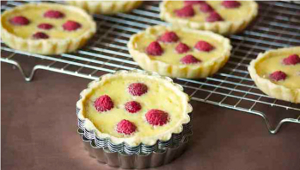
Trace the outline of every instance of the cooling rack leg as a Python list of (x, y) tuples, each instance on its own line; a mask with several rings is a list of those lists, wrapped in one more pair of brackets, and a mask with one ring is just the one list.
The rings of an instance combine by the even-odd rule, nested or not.
[(300, 114), (297, 119), (291, 118), (287, 118), (283, 119), (278, 123), (274, 129), (273, 130), (269, 122), (269, 121), (264, 113), (256, 111), (249, 110), (248, 112), (250, 112), (263, 118), (268, 130), (271, 134), (275, 134), (280, 130), (281, 126), (285, 123), (295, 123), (300, 124)]
[(298, 118), (298, 119), (287, 118), (280, 121), (280, 122), (274, 130), (269, 129), (270, 133), (275, 134), (278, 132), (282, 124), (287, 123), (296, 123), (300, 124), (300, 118), (299, 120), (300, 116), (300, 114)]
[(19, 63), (13, 60), (5, 59), (1, 58), (1, 61), (7, 63), (11, 64), (17, 67), (20, 71), (25, 80), (25, 81), (29, 82), (33, 79), (36, 69), (37, 71), (37, 66), (34, 67), (31, 72), (29, 76), (27, 76), (22, 67)]

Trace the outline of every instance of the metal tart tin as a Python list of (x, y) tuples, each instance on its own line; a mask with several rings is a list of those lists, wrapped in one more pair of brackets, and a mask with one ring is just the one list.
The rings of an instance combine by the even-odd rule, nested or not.
[(157, 150), (147, 154), (127, 154), (123, 152), (113, 152), (108, 148), (99, 147), (95, 144), (94, 140), (88, 139), (84, 136), (84, 132), (78, 128), (78, 132), (80, 135), (84, 144), (85, 149), (89, 152), (90, 156), (96, 159), (100, 163), (106, 164), (112, 167), (117, 167), (125, 169), (137, 169), (152, 168), (161, 166), (167, 164), (171, 162), (182, 155), (186, 148), (189, 140), (189, 136), (185, 137), (174, 146), (166, 147), (162, 149), (157, 149)]

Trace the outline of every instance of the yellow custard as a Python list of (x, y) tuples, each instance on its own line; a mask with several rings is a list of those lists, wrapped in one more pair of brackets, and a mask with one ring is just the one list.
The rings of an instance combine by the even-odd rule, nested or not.
[[(235, 21), (242, 20), (245, 18), (247, 18), (252, 11), (252, 7), (250, 6), (252, 2), (246, 1), (239, 1), (241, 5), (237, 8), (229, 8), (231, 9), (226, 8), (220, 4), (224, 1), (206, 1), (206, 3), (210, 5), (216, 12), (220, 14), (224, 21)], [(200, 5), (198, 4), (194, 4), (193, 7), (195, 14), (193, 17), (188, 17), (184, 18), (176, 16), (175, 12), (173, 11), (180, 9), (185, 6), (183, 1), (168, 1), (166, 5), (166, 12), (168, 12), (172, 17), (176, 18), (185, 19), (190, 21), (199, 22), (206, 22), (206, 17), (209, 16), (209, 13), (205, 13), (200, 11)]]
[(256, 67), (257, 74), (263, 78), (265, 78), (269, 79), (269, 75), (274, 72), (277, 71), (282, 71), (287, 74), (287, 78), (285, 80), (277, 81), (272, 81), (273, 83), (284, 86), (291, 89), (300, 89), (300, 64), (292, 65), (286, 65), (282, 64), (282, 60), (292, 54), (296, 54), (300, 56), (300, 52), (296, 53), (292, 53), (290, 54), (286, 52), (284, 53), (272, 53), (267, 57), (263, 59), (257, 63), (255, 69)]
[[(135, 139), (150, 138), (154, 136), (159, 136), (165, 133), (181, 124), (183, 119), (187, 116), (186, 110), (187, 100), (182, 92), (178, 93), (178, 89), (174, 85), (174, 84), (168, 81), (162, 81), (155, 78), (144, 77), (138, 74), (126, 74), (119, 76), (115, 76), (105, 80), (99, 85), (93, 88), (85, 97), (82, 102), (82, 116), (89, 119), (100, 132), (106, 134), (119, 138), (128, 138), (133, 136), (126, 136), (117, 132), (116, 130), (116, 126), (121, 120), (126, 119), (134, 123), (138, 130), (133, 135)], [(169, 119), (168, 123), (162, 126), (153, 126), (148, 123), (145, 118), (145, 114), (152, 109), (159, 109), (169, 113)], [(104, 112), (99, 112), (95, 109), (94, 102), (96, 99), (103, 95), (109, 95), (115, 105), (111, 110)], [(148, 87), (148, 92), (140, 96), (132, 96), (128, 90), (128, 86), (132, 83), (145, 83)], [(136, 113), (130, 113), (126, 111), (124, 105), (130, 101), (138, 101), (141, 105), (142, 109)]]
[[(160, 42), (161, 47), (163, 48), (164, 52), (161, 56), (153, 56), (149, 55), (151, 60), (156, 60), (164, 62), (169, 64), (176, 65), (182, 65), (180, 59), (187, 55), (192, 55), (196, 58), (202, 61), (200, 65), (206, 62), (214, 60), (220, 57), (224, 52), (223, 44), (219, 40), (215, 39), (208, 35), (190, 32), (180, 29), (169, 29), (165, 27), (165, 29), (155, 30), (148, 34), (147, 33), (142, 36), (138, 37), (134, 43), (135, 47), (141, 52), (145, 52), (148, 45), (152, 42), (157, 40), (159, 36), (163, 34), (167, 31), (174, 31), (177, 35), (179, 37), (179, 41), (175, 43), (164, 43)], [(204, 52), (194, 49), (195, 44), (201, 40), (205, 41), (214, 46), (214, 50), (208, 52)], [(180, 42), (184, 43), (190, 47), (190, 51), (186, 52), (187, 53), (180, 54), (175, 51), (175, 48)]]
[[(88, 31), (91, 27), (87, 19), (79, 13), (78, 13), (63, 6), (56, 5), (54, 9), (52, 5), (46, 6), (48, 5), (41, 5), (39, 6), (31, 6), (23, 10), (16, 10), (12, 13), (10, 15), (6, 15), (2, 17), (2, 27), (6, 29), (10, 33), (22, 38), (26, 39), (31, 38), (34, 33), (39, 32), (43, 32), (47, 34), (51, 39), (64, 39), (68, 38), (77, 37)], [(72, 20), (77, 22), (81, 24), (81, 28), (74, 31), (65, 31), (62, 26), (67, 20)], [(16, 16), (24, 16), (30, 21), (29, 25), (21, 26), (11, 24), (9, 20)], [(64, 13), (65, 17), (57, 19), (46, 18), (42, 15), (49, 10), (57, 10)], [(37, 26), (42, 23), (48, 23), (53, 25), (54, 27), (49, 30), (39, 29)]]

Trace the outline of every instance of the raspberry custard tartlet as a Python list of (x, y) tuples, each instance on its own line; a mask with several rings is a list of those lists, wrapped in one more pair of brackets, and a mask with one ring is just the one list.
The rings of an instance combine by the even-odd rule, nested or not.
[(81, 9), (76, 7), (50, 3), (40, 3), (36, 4), (32, 3), (30, 4), (22, 5), (6, 11), (1, 16), (1, 25), (2, 33), (1, 31), (2, 40), (10, 47), (15, 49), (32, 53), (45, 54), (59, 54), (74, 51), (84, 45), (92, 36), (96, 31), (96, 25), (91, 16)]
[(192, 78), (203, 78), (211, 75), (217, 72), (222, 67), (223, 67), (229, 58), (231, 49), (230, 40), (220, 35), (207, 31), (193, 30), (184, 28), (160, 26), (154, 26), (146, 29), (146, 30), (132, 36), (128, 44), (128, 48), (130, 53), (133, 58), (144, 70), (156, 72), (162, 75), (173, 77)]
[[(108, 152), (115, 152), (118, 154), (130, 155), (135, 154), (134, 159), (140, 159), (140, 155), (148, 155), (151, 164), (151, 159), (154, 153), (169, 151), (173, 146), (180, 147), (183, 140), (187, 139), (191, 132), (190, 125), (190, 114), (193, 107), (188, 103), (189, 99), (188, 95), (184, 93), (182, 87), (173, 83), (170, 78), (162, 77), (157, 74), (142, 72), (144, 71), (120, 71), (113, 74), (108, 74), (103, 76), (98, 80), (91, 82), (86, 89), (81, 92), (81, 98), (77, 103), (77, 112), (79, 127), (84, 137), (95, 143), (99, 150), (97, 152), (104, 154), (102, 150), (108, 148)], [(103, 162), (108, 162), (103, 158), (98, 158)], [(117, 164), (122, 167), (122, 161)]]
[(268, 95), (277, 99), (288, 101), (294, 103), (300, 103), (300, 46), (296, 47), (285, 48), (274, 50), (268, 51), (264, 53), (260, 53), (257, 58), (251, 62), (248, 68), (251, 77), (254, 81), (258, 88)]
[(256, 2), (252, 1), (178, 1), (166, 0), (161, 3), (160, 8), (160, 15), (161, 19), (171, 23), (175, 25), (186, 27), (194, 29), (207, 30), (222, 34), (233, 34), (242, 31), (256, 16), (258, 12), (258, 6)]
[(142, 4), (142, 1), (130, 1), (126, 0), (112, 1), (105, 1), (101, 0), (97, 1), (87, 1), (77, 0), (75, 1), (66, 1), (68, 4), (76, 6), (81, 8), (85, 10), (90, 13), (94, 14), (95, 13), (100, 14), (104, 14), (111, 15), (119, 13), (129, 12)]

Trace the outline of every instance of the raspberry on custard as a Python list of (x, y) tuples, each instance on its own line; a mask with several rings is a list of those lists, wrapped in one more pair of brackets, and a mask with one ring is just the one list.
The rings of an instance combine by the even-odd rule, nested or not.
[(164, 52), (162, 48), (158, 42), (156, 41), (154, 41), (150, 43), (146, 49), (147, 54), (154, 56), (158, 56), (162, 55), (163, 51)]
[(185, 57), (181, 58), (180, 62), (183, 64), (194, 64), (199, 63), (202, 61), (200, 60), (199, 60), (192, 55), (186, 55)]
[(205, 3), (203, 4), (201, 4), (200, 9), (201, 12), (205, 13), (209, 13), (214, 11), (214, 10), (209, 4)]
[(203, 51), (208, 52), (214, 49), (214, 46), (213, 46), (209, 43), (205, 41), (198, 41), (195, 46), (196, 49), (200, 51)]
[(223, 18), (216, 12), (211, 12), (207, 18), (206, 19), (207, 22), (212, 22), (223, 21)]
[(222, 4), (225, 8), (237, 8), (241, 6), (241, 3), (237, 1), (223, 1)]
[(167, 43), (177, 42), (179, 39), (176, 33), (172, 31), (168, 31), (166, 32), (162, 35), (160, 36), (158, 40), (162, 42)]
[(67, 31), (74, 31), (80, 28), (81, 28), (81, 24), (75, 21), (69, 20), (63, 24), (63, 29)]
[(131, 102), (127, 102), (125, 105), (125, 108), (128, 112), (133, 113), (135, 113), (141, 110), (141, 106), (140, 103), (139, 103), (135, 101), (129, 101)]
[(180, 42), (175, 48), (176, 52), (180, 54), (188, 52), (190, 50), (189, 46), (185, 44)]
[(300, 59), (299, 55), (295, 54), (293, 54), (288, 57), (283, 59), (283, 64), (286, 65), (295, 65), (300, 63)]
[(111, 110), (114, 106), (114, 104), (111, 98), (107, 95), (103, 95), (101, 96), (95, 100), (94, 105), (95, 109), (99, 112), (105, 112)]
[(140, 96), (146, 93), (147, 93), (148, 89), (147, 85), (142, 83), (133, 83), (129, 85), (128, 88), (130, 94), (134, 96)]
[(185, 18), (189, 17), (193, 17), (195, 14), (194, 10), (192, 6), (193, 5), (188, 5), (180, 9), (174, 11), (177, 16), (180, 17)]
[(287, 76), (286, 73), (285, 73), (281, 71), (276, 71), (271, 74), (269, 75), (271, 76), (269, 76), (272, 80), (277, 81), (285, 80)]
[(26, 17), (22, 16), (16, 16), (12, 18), (11, 17), (10, 21), (12, 24), (21, 26), (28, 25), (30, 22)]
[(128, 120), (125, 119), (121, 120), (117, 125), (116, 130), (119, 134), (120, 133), (127, 135), (130, 135), (136, 131), (137, 127), (131, 122)]
[(44, 13), (44, 17), (48, 18), (57, 19), (65, 17), (63, 16), (65, 15), (61, 12), (56, 10), (49, 10)]
[(161, 110), (155, 109), (151, 109), (151, 110), (147, 112), (145, 116), (148, 123), (154, 126), (161, 126), (165, 125), (168, 121), (169, 119), (169, 117), (168, 113)]
[(38, 32), (34, 34), (31, 36), (35, 39), (48, 39), (49, 37), (46, 33), (40, 32)]
[(46, 30), (49, 30), (53, 28), (53, 25), (46, 23), (42, 23), (38, 25), (38, 28)]

